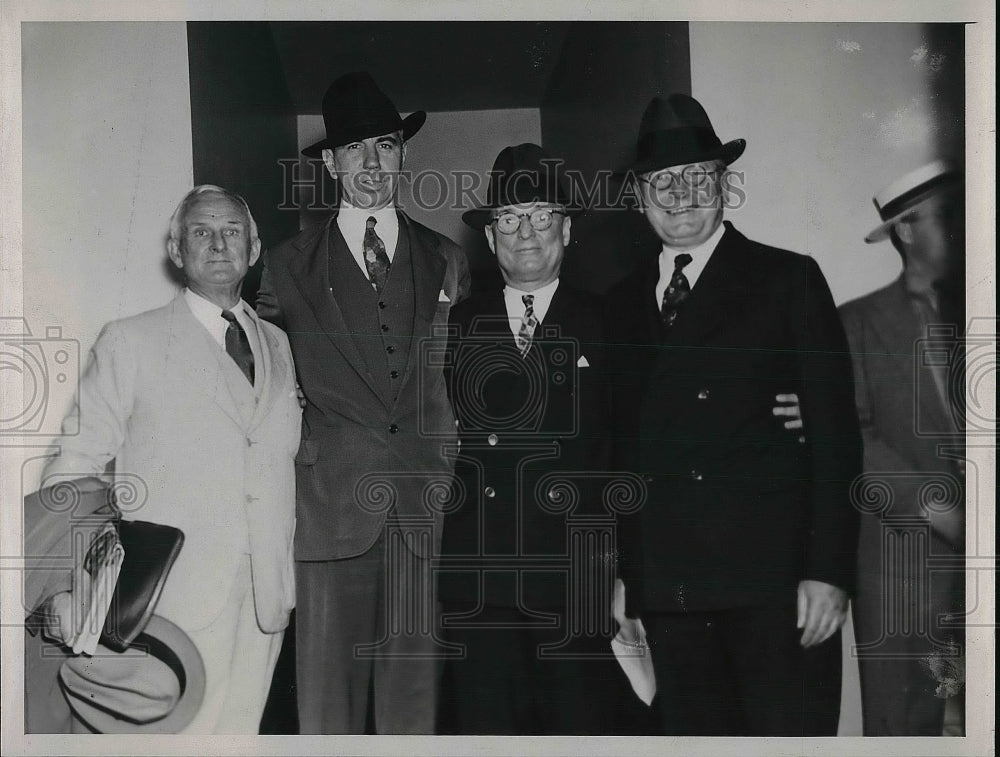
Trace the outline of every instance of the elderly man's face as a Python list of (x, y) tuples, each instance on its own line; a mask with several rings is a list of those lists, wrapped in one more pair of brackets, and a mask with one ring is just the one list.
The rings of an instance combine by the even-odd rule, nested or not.
[(502, 207), (494, 212), (494, 219), (485, 231), (489, 246), (496, 256), (506, 283), (517, 289), (529, 292), (546, 285), (558, 277), (566, 246), (570, 241), (571, 220), (562, 206), (536, 202)]
[(194, 292), (213, 299), (209, 294), (237, 290), (250, 267), (259, 257), (260, 241), (250, 239), (249, 218), (241, 205), (222, 194), (211, 192), (196, 196), (181, 221), (181, 235), (179, 240), (171, 240), (168, 246), (169, 257), (185, 273), (188, 285)]
[(724, 168), (713, 161), (674, 166), (644, 174), (638, 179), (639, 193), (643, 212), (652, 229), (667, 246), (680, 249), (694, 247), (706, 241), (717, 229), (723, 218), (723, 184)]
[(368, 210), (377, 210), (391, 205), (394, 200), (399, 173), (404, 163), (406, 148), (399, 132), (368, 138), (323, 151), (323, 160), (330, 174), (339, 180), (341, 188), (351, 205)]

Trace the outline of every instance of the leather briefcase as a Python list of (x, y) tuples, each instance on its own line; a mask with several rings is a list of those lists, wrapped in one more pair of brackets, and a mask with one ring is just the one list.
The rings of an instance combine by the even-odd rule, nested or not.
[(124, 558), (100, 640), (101, 644), (117, 652), (126, 650), (145, 628), (153, 614), (171, 568), (183, 545), (184, 535), (180, 529), (156, 523), (120, 519), (116, 523), (119, 539), (124, 549)]

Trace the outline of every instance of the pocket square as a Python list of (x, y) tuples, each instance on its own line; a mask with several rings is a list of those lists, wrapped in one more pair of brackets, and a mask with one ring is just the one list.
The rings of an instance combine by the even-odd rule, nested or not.
[(581, 368), (586, 367), (590, 367), (589, 362), (585, 356), (581, 355), (577, 362), (577, 367)]
[(443, 289), (439, 292), (438, 302), (450, 302), (450, 298), (447, 295)]

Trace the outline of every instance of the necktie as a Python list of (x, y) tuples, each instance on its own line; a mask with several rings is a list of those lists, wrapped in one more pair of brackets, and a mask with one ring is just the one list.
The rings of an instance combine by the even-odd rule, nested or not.
[(692, 261), (691, 254), (683, 253), (675, 256), (675, 268), (670, 281), (664, 292), (661, 307), (661, 318), (664, 325), (667, 329), (672, 327), (677, 317), (680, 306), (690, 293), (690, 285), (687, 278), (681, 270)]
[(538, 324), (538, 321), (534, 314), (533, 305), (534, 295), (526, 294), (521, 296), (525, 307), (519, 331), (515, 339), (515, 343), (519, 350), (522, 357), (526, 356), (531, 347), (533, 334)]
[(233, 359), (252, 385), (254, 381), (254, 360), (248, 337), (243, 328), (237, 320), (233, 312), (229, 310), (222, 310), (222, 316), (229, 324), (225, 336), (226, 351)]
[(368, 217), (366, 224), (366, 229), (363, 241), (363, 249), (366, 268), (371, 282), (376, 292), (381, 293), (387, 279), (390, 263), (384, 243), (375, 231), (376, 217)]

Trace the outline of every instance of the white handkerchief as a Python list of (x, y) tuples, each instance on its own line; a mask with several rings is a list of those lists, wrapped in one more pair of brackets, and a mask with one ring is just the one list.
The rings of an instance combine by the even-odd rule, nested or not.
[(450, 302), (450, 298), (447, 295), (443, 289), (439, 292), (438, 302)]
[(611, 640), (611, 647), (618, 662), (627, 677), (634, 692), (640, 700), (649, 706), (654, 698), (657, 687), (650, 650), (646, 642), (646, 636), (644, 627), (639, 619), (640, 636), (639, 640), (642, 646), (638, 647), (623, 643), (617, 636)]
[(585, 356), (581, 355), (577, 363), (577, 367), (583, 368), (584, 367), (590, 367), (589, 362)]

